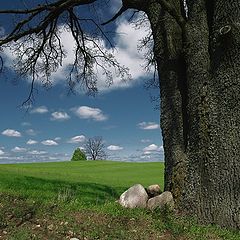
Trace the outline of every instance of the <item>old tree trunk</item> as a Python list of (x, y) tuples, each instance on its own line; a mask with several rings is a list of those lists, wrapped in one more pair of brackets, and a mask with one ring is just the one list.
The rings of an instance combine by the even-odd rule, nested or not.
[(165, 190), (170, 190), (174, 195), (178, 210), (196, 215), (203, 223), (214, 223), (224, 226), (236, 228), (240, 228), (240, 76), (240, 0), (217, 0), (213, 1), (199, 0), (187, 0), (188, 8), (187, 17), (183, 7), (183, 1), (177, 0), (166, 1), (162, 0), (153, 0), (149, 1), (132, 1), (132, 7), (144, 11), (147, 15), (151, 24), (154, 41), (154, 52), (160, 78), (161, 96), (161, 126), (163, 135), (165, 154)]

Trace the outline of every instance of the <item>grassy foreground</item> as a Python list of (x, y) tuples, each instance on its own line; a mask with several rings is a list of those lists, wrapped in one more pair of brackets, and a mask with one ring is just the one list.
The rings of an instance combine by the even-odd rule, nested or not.
[(182, 218), (171, 213), (166, 209), (152, 212), (141, 209), (122, 209), (115, 201), (124, 190), (136, 183), (140, 183), (145, 186), (157, 183), (163, 186), (163, 163), (129, 163), (105, 161), (83, 162), (40, 163), (28, 164), (0, 165), (0, 239), (22, 240), (29, 239), (69, 239), (74, 237), (85, 240), (96, 239), (180, 239), (210, 239), (214, 240), (221, 239), (240, 239), (240, 233), (222, 229), (215, 226), (200, 226), (192, 219)]

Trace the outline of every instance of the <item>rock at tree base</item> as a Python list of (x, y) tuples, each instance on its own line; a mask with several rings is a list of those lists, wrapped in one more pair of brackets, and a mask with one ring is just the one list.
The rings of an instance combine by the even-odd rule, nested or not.
[(167, 206), (171, 209), (173, 209), (174, 205), (173, 197), (171, 192), (167, 191), (166, 191), (161, 194), (155, 197), (149, 199), (147, 203), (147, 208), (150, 208), (148, 209), (153, 210), (159, 207), (160, 208)]
[(145, 208), (147, 204), (148, 196), (147, 192), (146, 192), (144, 187), (140, 184), (137, 184), (131, 187), (121, 195), (119, 201), (118, 201), (121, 206), (128, 208), (133, 208), (140, 207)]
[(151, 185), (146, 188), (146, 191), (150, 198), (160, 195), (162, 192), (159, 185), (157, 184), (153, 184), (155, 185)]

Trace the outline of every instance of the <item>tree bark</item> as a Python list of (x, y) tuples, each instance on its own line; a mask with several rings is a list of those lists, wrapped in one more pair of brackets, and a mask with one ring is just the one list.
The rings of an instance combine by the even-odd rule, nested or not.
[[(149, 3), (145, 10), (150, 21), (154, 40), (154, 52), (160, 78), (161, 98), (161, 125), (163, 136), (165, 155), (165, 190), (169, 190), (173, 193), (177, 208), (181, 211), (196, 215), (201, 222), (208, 223), (215, 223), (225, 227), (240, 228), (240, 93), (240, 38), (239, 34), (240, 26), (240, 4), (238, 0), (227, 1), (223, 0), (210, 1), (200, 0), (188, 0), (188, 19), (184, 27), (180, 26), (173, 16), (166, 12), (162, 5), (157, 0), (149, 1)], [(181, 14), (180, 0), (169, 1), (176, 7), (176, 11)]]
[(197, 215), (202, 222), (209, 223), (216, 223), (222, 226), (240, 228), (240, 164), (239, 160), (240, 152), (240, 83), (239, 79), (240, 67), (239, 61), (240, 53), (239, 21), (240, 17), (240, 5), (239, 1), (225, 1), (221, 0), (215, 1), (214, 5), (206, 5), (206, 1), (202, 0), (197, 1), (189, 1), (189, 20), (186, 26), (186, 40), (188, 48), (186, 54), (188, 90), (189, 101), (188, 105), (189, 117), (189, 142), (186, 153), (188, 161), (187, 176), (185, 187), (186, 194), (182, 201), (182, 207)]
[[(148, 6), (146, 12), (149, 18), (151, 25), (154, 41), (154, 53), (158, 68), (161, 100), (161, 125), (165, 155), (165, 190), (171, 190), (177, 202), (182, 194), (183, 184), (185, 180), (185, 172), (186, 156), (185, 151), (187, 140), (188, 123), (187, 122), (187, 111), (186, 107), (187, 103), (186, 82), (186, 71), (185, 61), (182, 52), (183, 45), (182, 36), (182, 31), (175, 19), (162, 8), (160, 4), (153, 0)], [(175, 1), (176, 6), (178, 6), (178, 11), (180, 11), (180, 5)]]

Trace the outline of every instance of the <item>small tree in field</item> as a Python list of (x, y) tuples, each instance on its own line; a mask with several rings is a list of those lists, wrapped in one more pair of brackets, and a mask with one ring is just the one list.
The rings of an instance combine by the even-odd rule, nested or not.
[(105, 145), (104, 145), (102, 137), (92, 137), (94, 138), (89, 138), (86, 143), (84, 147), (87, 155), (91, 160), (101, 160), (106, 159)]
[(79, 149), (81, 148), (77, 148), (74, 152), (72, 157), (71, 160), (72, 161), (83, 161), (87, 160), (87, 158), (84, 152)]

